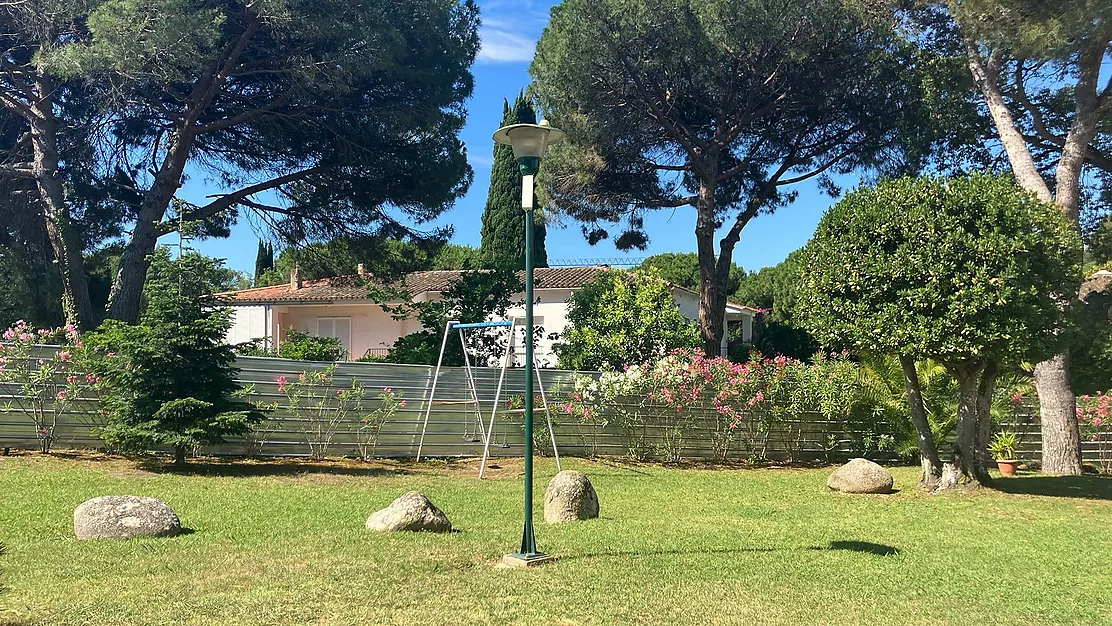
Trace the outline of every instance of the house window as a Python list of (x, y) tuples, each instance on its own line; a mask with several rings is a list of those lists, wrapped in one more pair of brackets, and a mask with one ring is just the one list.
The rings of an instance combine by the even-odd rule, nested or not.
[(317, 335), (323, 337), (330, 337), (338, 339), (350, 355), (351, 347), (351, 317), (317, 317)]

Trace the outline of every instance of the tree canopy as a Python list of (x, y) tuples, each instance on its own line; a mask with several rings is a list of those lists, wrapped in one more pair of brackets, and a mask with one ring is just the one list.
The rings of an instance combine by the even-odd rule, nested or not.
[[(700, 277), (698, 255), (694, 253), (662, 253), (648, 257), (641, 262), (637, 269), (644, 270), (655, 269), (664, 280), (685, 288), (697, 291), (700, 289)], [(726, 287), (727, 295), (732, 296), (737, 291), (745, 276), (744, 270), (736, 264), (732, 264), (727, 280)]]
[(297, 268), (300, 279), (307, 280), (356, 274), (360, 264), (364, 265), (364, 272), (371, 277), (389, 280), (409, 272), (436, 270), (478, 269), (481, 265), (479, 249), (457, 244), (441, 243), (430, 245), (372, 237), (341, 237), (327, 241), (286, 248), (280, 252), (271, 269), (266, 271), (257, 282), (257, 286), (267, 286), (289, 282), (292, 270)]
[(700, 342), (698, 332), (693, 322), (679, 311), (667, 282), (653, 268), (646, 271), (626, 272), (615, 269), (605, 273), (573, 294), (567, 316), (569, 324), (559, 342), (554, 345), (560, 369), (619, 370), (626, 365), (653, 361), (678, 348), (695, 348)]
[(958, 431), (960, 478), (964, 480), (984, 476), (983, 458), (974, 458), (987, 444), (987, 415), (979, 415), (978, 403), (989, 397), (1002, 362), (1044, 358), (1063, 346), (1064, 305), (1075, 297), (1081, 278), (1080, 240), (1059, 209), (1016, 187), (1010, 178), (975, 175), (956, 179), (908, 178), (883, 182), (874, 189), (857, 189), (823, 215), (813, 240), (803, 250), (796, 316), (803, 326), (827, 345), (843, 346), (862, 353), (898, 354), (914, 359), (934, 359), (944, 364), (958, 380), (962, 392)]
[(540, 104), (553, 124), (568, 132), (569, 141), (553, 147), (542, 174), (548, 207), (584, 223), (584, 233), (592, 244), (608, 237), (612, 227), (621, 229), (614, 243), (620, 248), (643, 248), (648, 241), (642, 216), (649, 210), (689, 208), (697, 214), (695, 233), (700, 269), (700, 330), (708, 350), (719, 344), (724, 328), (726, 289), (734, 248), (750, 219), (793, 201), (790, 185), (814, 178), (829, 192), (838, 192), (830, 175), (863, 167), (893, 170), (914, 169), (925, 163), (938, 141), (938, 103), (948, 95), (923, 81), (924, 54), (897, 36), (891, 15), (865, 13), (856, 3), (832, 0), (566, 0), (554, 9), (531, 68)]
[[(471, 65), (478, 50), (477, 8), (471, 0), (316, 0), (295, 3), (234, 0), (96, 0), (80, 3), (32, 0), (0, 7), (0, 56), (9, 70), (0, 77), (0, 104), (32, 125), (30, 161), (10, 163), (1, 173), (36, 180), (46, 225), (58, 231), (56, 249), (69, 293), (80, 294), (81, 264), (66, 241), (74, 203), (62, 181), (74, 163), (60, 150), (68, 133), (88, 139), (87, 181), (121, 170), (138, 198), (109, 303), (110, 318), (136, 320), (149, 255), (175, 218), (202, 223), (208, 232), (222, 233), (245, 210), (291, 241), (305, 241), (348, 232), (395, 238), (419, 238), (430, 234), (417, 228), (447, 209), (467, 188), (472, 178), (458, 134), (464, 122), (463, 103), (472, 91)], [(227, 191), (195, 206), (175, 198), (188, 168), (190, 175), (208, 177)], [(76, 112), (68, 109), (70, 91), (96, 106)]]

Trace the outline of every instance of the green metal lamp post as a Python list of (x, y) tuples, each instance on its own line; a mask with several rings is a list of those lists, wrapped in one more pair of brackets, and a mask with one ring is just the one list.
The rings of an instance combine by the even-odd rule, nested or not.
[(522, 174), (522, 204), (525, 220), (525, 397), (524, 401), (525, 441), (525, 478), (524, 527), (519, 551), (506, 557), (504, 561), (512, 565), (525, 566), (539, 564), (552, 559), (537, 550), (533, 524), (533, 487), (534, 347), (533, 243), (535, 223), (534, 218), (534, 179), (547, 146), (563, 140), (565, 133), (548, 125), (547, 121), (541, 120), (540, 124), (515, 124), (500, 128), (493, 137), (497, 143), (510, 145)]

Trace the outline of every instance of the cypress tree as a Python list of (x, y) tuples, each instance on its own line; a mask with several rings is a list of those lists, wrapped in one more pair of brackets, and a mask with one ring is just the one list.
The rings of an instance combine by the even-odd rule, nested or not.
[(273, 244), (269, 242), (264, 243), (260, 240), (258, 246), (255, 264), (254, 285), (259, 286), (260, 277), (267, 271), (274, 268), (274, 251)]
[[(520, 269), (524, 267), (524, 244), (525, 236), (521, 204), (521, 175), (510, 146), (495, 144), (494, 155), (488, 197), (482, 218), (482, 236), (480, 254), (485, 265), (498, 268)], [(512, 108), (505, 100), (502, 126), (517, 123), (536, 123), (536, 114), (531, 103), (520, 93)], [(538, 207), (535, 212), (534, 235), (534, 266), (547, 268), (547, 256), (545, 248), (546, 229), (542, 213)]]
[(255, 263), (254, 280), (257, 287), (259, 279), (265, 270), (265, 267), (267, 255), (267, 246), (261, 239), (258, 243), (257, 253)]

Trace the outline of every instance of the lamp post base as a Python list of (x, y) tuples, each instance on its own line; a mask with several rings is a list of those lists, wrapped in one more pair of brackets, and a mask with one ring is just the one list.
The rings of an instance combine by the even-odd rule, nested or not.
[(556, 561), (558, 557), (541, 553), (524, 554), (518, 553), (504, 555), (502, 559), (502, 564), (510, 567), (521, 568), (538, 566)]

